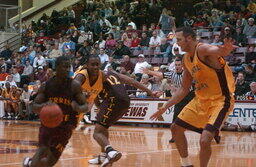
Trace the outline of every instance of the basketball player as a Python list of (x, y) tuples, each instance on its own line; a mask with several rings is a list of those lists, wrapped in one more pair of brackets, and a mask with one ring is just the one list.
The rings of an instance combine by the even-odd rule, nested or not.
[[(92, 164), (101, 164), (101, 167), (105, 167), (120, 159), (122, 155), (119, 151), (113, 149), (109, 142), (109, 137), (108, 128), (119, 120), (128, 110), (130, 103), (130, 99), (126, 92), (124, 85), (124, 83), (132, 85), (146, 92), (151, 96), (154, 96), (154, 93), (143, 85), (131, 78), (121, 74), (111, 71), (106, 74), (102, 73), (100, 70), (101, 65), (99, 57), (91, 56), (86, 64), (86, 68), (79, 72), (75, 78), (79, 81), (86, 92), (92, 92), (89, 97), (89, 101), (91, 97), (100, 110), (96, 117), (97, 120), (93, 136), (94, 138), (101, 147), (101, 154), (96, 158), (88, 161)], [(91, 76), (98, 76), (97, 80), (94, 84), (90, 79), (95, 79)], [(99, 93), (97, 89), (95, 88), (100, 88), (101, 90)], [(99, 86), (94, 87), (96, 83)], [(88, 84), (91, 83), (91, 85)], [(98, 95), (95, 94), (98, 93)]]
[[(143, 68), (143, 73), (161, 78), (161, 79), (166, 78), (171, 81), (171, 85), (175, 88), (175, 92), (180, 86), (181, 88), (181, 85), (183, 73), (182, 58), (180, 57), (176, 57), (174, 61), (175, 63), (175, 71), (165, 72), (165, 73), (154, 71), (152, 71), (146, 68)], [(173, 117), (173, 121), (171, 122), (174, 122), (181, 111), (185, 106), (186, 105), (193, 99), (195, 95), (192, 86), (190, 90), (190, 91), (186, 97), (179, 102), (180, 103), (175, 104), (173, 112), (174, 112)], [(172, 137), (169, 141), (170, 143), (174, 143), (175, 142), (173, 138)]]
[(49, 104), (54, 103), (59, 105), (63, 112), (64, 118), (62, 123), (58, 126), (54, 128), (49, 128), (42, 125), (39, 130), (39, 147), (35, 154), (32, 158), (25, 158), (23, 164), (24, 167), (50, 167), (54, 166), (60, 157), (66, 145), (72, 134), (72, 132), (76, 126), (78, 121), (78, 114), (87, 110), (87, 106), (84, 95), (81, 90), (81, 86), (76, 81), (72, 79), (68, 76), (71, 63), (69, 58), (64, 56), (56, 58), (56, 76), (55, 76), (42, 85), (34, 101), (33, 109), (36, 113), (40, 113), (42, 107)]
[(207, 167), (211, 154), (211, 142), (215, 135), (215, 134), (220, 128), (223, 122), (233, 108), (234, 104), (234, 99), (233, 95), (234, 91), (234, 81), (232, 72), (226, 63), (223, 57), (229, 55), (230, 53), (235, 47), (230, 39), (225, 39), (223, 46), (215, 46), (207, 44), (199, 43), (196, 40), (196, 35), (190, 27), (178, 28), (176, 32), (178, 45), (180, 46), (183, 51), (188, 52), (183, 56), (184, 68), (182, 85), (168, 102), (155, 113), (151, 117), (151, 119), (156, 119), (164, 113), (169, 107), (178, 103), (187, 95), (191, 86), (193, 79), (195, 83), (195, 96), (191, 102), (187, 105), (184, 108), (178, 116), (171, 128), (174, 139), (181, 158), (181, 165), (184, 167), (191, 167), (192, 165), (189, 159), (188, 154), (187, 141), (184, 132), (187, 129), (202, 133), (200, 140), (200, 167)]

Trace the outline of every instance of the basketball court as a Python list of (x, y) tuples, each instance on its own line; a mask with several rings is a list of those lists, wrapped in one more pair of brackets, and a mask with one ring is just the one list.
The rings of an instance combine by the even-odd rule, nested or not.
[[(168, 141), (171, 136), (171, 134), (168, 128), (149, 128), (120, 126), (115, 126), (110, 128), (110, 140), (112, 145), (123, 153), (123, 157), (118, 162), (113, 165), (115, 167), (179, 167), (179, 158), (177, 150), (174, 144), (169, 144)], [(36, 149), (39, 123), (19, 121), (0, 121), (0, 167), (16, 167), (21, 166), (21, 163), (24, 157), (28, 156), (32, 156), (35, 150)], [(222, 142), (218, 145), (215, 143), (212, 144), (213, 152), (209, 167), (256, 167), (256, 133), (240, 132), (222, 132)], [(75, 131), (60, 160), (55, 167), (95, 167), (98, 165), (89, 165), (87, 161), (99, 153), (100, 149), (94, 140), (92, 134), (94, 127), (93, 125), (89, 125), (84, 131)], [(186, 133), (188, 138), (189, 148), (189, 153), (195, 167), (199, 165), (198, 157), (199, 149), (198, 138), (199, 140), (199, 135), (190, 131)]]

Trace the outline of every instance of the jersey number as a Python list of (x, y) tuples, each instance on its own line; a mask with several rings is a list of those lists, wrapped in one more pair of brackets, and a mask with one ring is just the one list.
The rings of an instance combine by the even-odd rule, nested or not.
[(115, 76), (111, 75), (107, 78), (107, 79), (111, 85), (114, 85), (121, 84)]

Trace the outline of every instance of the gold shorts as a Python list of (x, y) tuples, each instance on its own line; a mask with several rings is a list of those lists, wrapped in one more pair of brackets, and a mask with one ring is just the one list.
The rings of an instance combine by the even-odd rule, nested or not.
[(199, 99), (196, 97), (192, 100), (186, 105), (178, 116), (178, 117), (175, 122), (178, 125), (191, 130), (200, 132), (203, 129), (213, 132), (220, 129), (221, 126), (223, 122), (229, 114), (233, 110), (234, 104), (234, 100), (232, 96), (230, 97), (226, 97), (224, 96), (214, 100), (203, 100)]

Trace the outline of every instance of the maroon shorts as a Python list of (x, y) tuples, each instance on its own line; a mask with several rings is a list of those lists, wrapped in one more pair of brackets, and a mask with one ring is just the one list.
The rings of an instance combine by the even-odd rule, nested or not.
[(128, 110), (130, 102), (124, 102), (110, 101), (107, 100), (102, 102), (99, 108), (100, 110), (97, 115), (96, 117), (97, 123), (107, 128), (108, 128), (117, 122), (122, 116), (128, 112)]
[(39, 130), (39, 147), (42, 146), (49, 147), (53, 154), (56, 159), (59, 159), (70, 138), (75, 127), (74, 125), (62, 125), (56, 128), (48, 128), (42, 125)]

